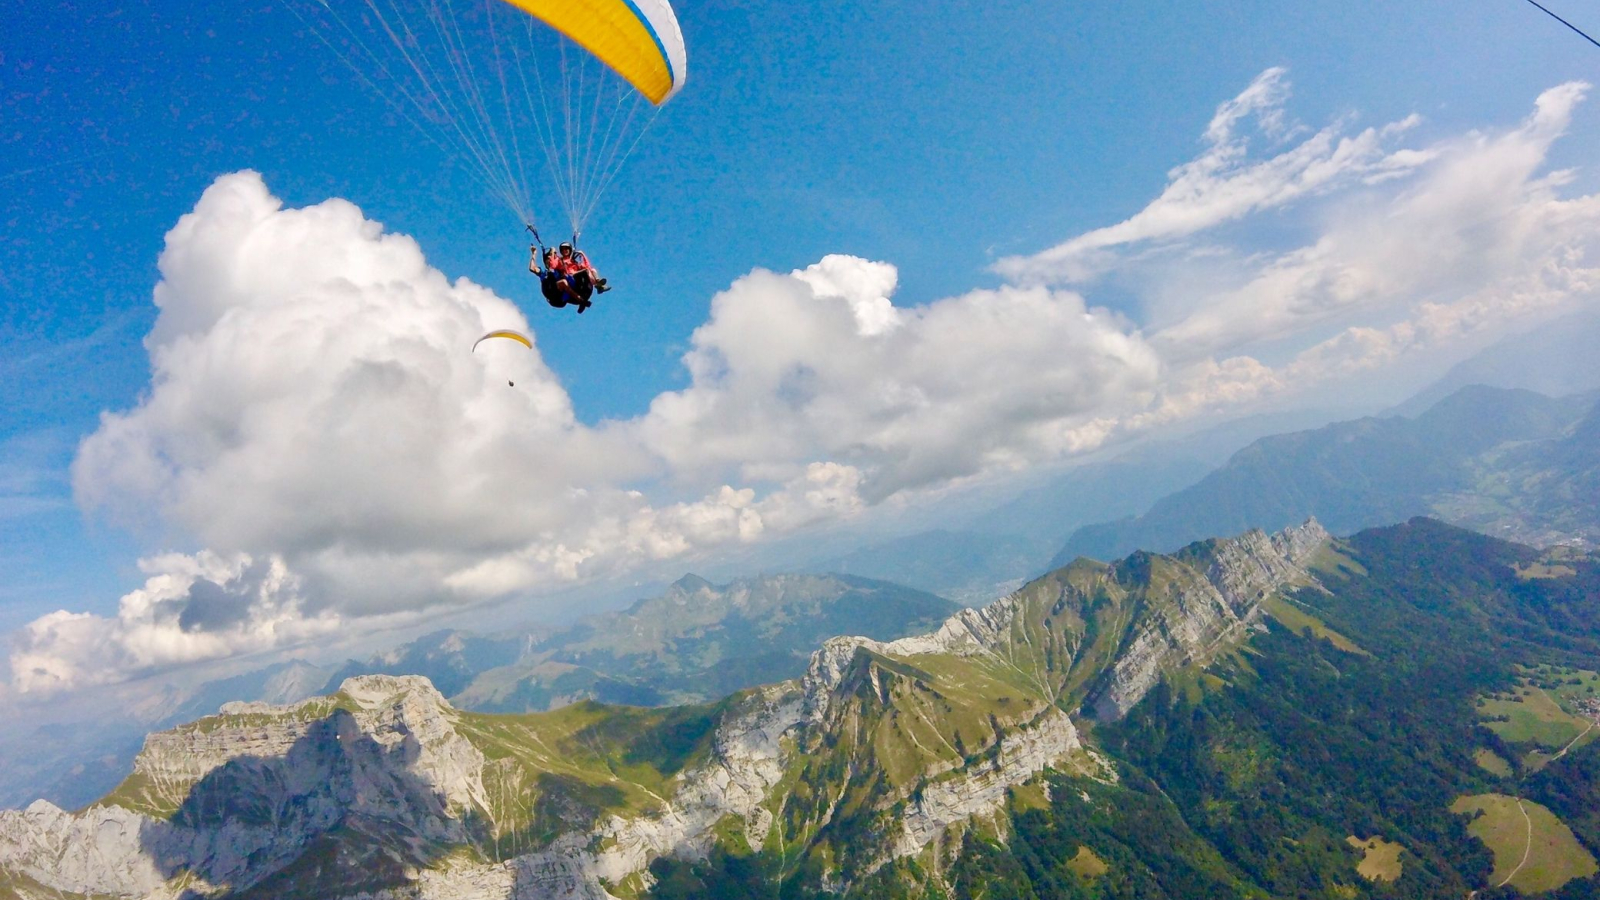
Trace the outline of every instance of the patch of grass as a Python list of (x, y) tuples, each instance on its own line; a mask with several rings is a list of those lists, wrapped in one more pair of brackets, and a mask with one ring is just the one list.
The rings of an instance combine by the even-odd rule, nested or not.
[(735, 815), (729, 814), (723, 816), (713, 827), (716, 845), (737, 856), (746, 856), (753, 852), (746, 830), (745, 820)]
[(16, 900), (110, 900), (111, 895), (68, 893), (49, 888), (26, 876), (0, 871), (0, 898), (16, 898)]
[(1585, 878), (1600, 872), (1600, 866), (1560, 819), (1540, 804), (1500, 794), (1483, 794), (1458, 798), (1450, 807), (1451, 811), (1475, 816), (1467, 827), (1471, 833), (1490, 848), (1496, 864), (1488, 882), (1492, 887), (1506, 882), (1526, 894), (1555, 890), (1573, 879)]
[(1577, 571), (1574, 567), (1559, 563), (1552, 563), (1541, 560), (1516, 567), (1517, 577), (1522, 580), (1553, 579), (1576, 576)]
[(482, 812), (490, 838), (485, 850), (497, 861), (541, 846), (569, 827), (590, 825), (611, 814), (634, 815), (660, 809), (671, 794), (673, 775), (704, 760), (709, 753), (709, 734), (724, 705), (648, 709), (581, 702), (548, 712), (510, 715), (458, 712), (456, 727), (488, 760), (483, 779), (488, 803)]
[(869, 652), (870, 664), (880, 667), (880, 683), (889, 686), (885, 716), (874, 713), (873, 754), (891, 785), (903, 787), (914, 783), (930, 770), (966, 764), (982, 753), (992, 749), (998, 737), (996, 729), (1034, 718), (1049, 702), (1046, 685), (1039, 685), (1025, 666), (985, 657), (916, 656), (900, 659)]
[(349, 695), (340, 692), (330, 696), (310, 698), (292, 706), (285, 711), (214, 714), (174, 728), (175, 732), (205, 734), (225, 729), (235, 730), (265, 727), (291, 721), (304, 723), (325, 718), (340, 710), (353, 713), (359, 711), (359, 707)]
[(1506, 741), (1513, 744), (1528, 743), (1554, 750), (1565, 746), (1585, 731), (1589, 723), (1566, 711), (1548, 691), (1523, 684), (1508, 695), (1498, 695), (1479, 700), (1477, 710), (1485, 725)]
[(157, 819), (167, 820), (177, 813), (187, 789), (187, 784), (182, 786), (183, 790), (162, 789), (157, 787), (144, 772), (134, 771), (95, 805), (119, 807)]
[(1357, 866), (1357, 873), (1368, 881), (1382, 881), (1393, 882), (1399, 879), (1404, 868), (1400, 857), (1403, 847), (1398, 843), (1387, 841), (1377, 836), (1363, 840), (1352, 834), (1346, 840), (1350, 846), (1363, 852), (1363, 858)]
[(1314, 573), (1342, 578), (1364, 576), (1368, 574), (1367, 569), (1348, 552), (1348, 546), (1337, 540), (1328, 543), (1314, 552), (1307, 565), (1308, 569)]
[(1573, 577), (1579, 574), (1574, 564), (1588, 559), (1588, 555), (1574, 547), (1557, 546), (1549, 549), (1537, 559), (1530, 562), (1513, 566), (1518, 578), (1524, 581)]
[(1328, 627), (1323, 621), (1286, 598), (1274, 594), (1262, 606), (1272, 618), (1295, 633), (1300, 633), (1309, 628), (1314, 638), (1328, 640), (1341, 651), (1366, 656), (1370, 654), (1343, 635)]
[(1581, 715), (1584, 700), (1593, 701), (1600, 697), (1600, 673), (1573, 668), (1550, 666), (1542, 666), (1525, 670), (1525, 683), (1546, 691), (1563, 710), (1571, 714)]
[(1051, 805), (1047, 784), (1041, 781), (1014, 786), (1009, 791), (1010, 808), (1015, 812), (1023, 812), (1031, 810), (1048, 810)]
[(1474, 755), (1475, 762), (1483, 769), (1498, 777), (1508, 777), (1513, 773), (1510, 764), (1502, 757), (1493, 751), (1486, 748), (1479, 748)]
[(1076, 855), (1065, 864), (1067, 868), (1082, 879), (1089, 880), (1095, 879), (1103, 876), (1109, 872), (1109, 866), (1087, 846), (1080, 846)]

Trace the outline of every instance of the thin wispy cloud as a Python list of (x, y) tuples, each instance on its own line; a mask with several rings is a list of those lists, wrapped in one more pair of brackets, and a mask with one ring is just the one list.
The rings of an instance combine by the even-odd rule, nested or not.
[(70, 457), (72, 443), (66, 434), (55, 428), (14, 435), (0, 441), (0, 521), (20, 519), (42, 513), (71, 508), (71, 494), (65, 464)]
[[(1275, 68), (1265, 71), (1238, 96), (1220, 105), (1202, 136), (1203, 153), (1171, 171), (1163, 193), (1126, 221), (1082, 234), (1038, 254), (1004, 258), (994, 266), (998, 273), (1018, 282), (1074, 284), (1089, 281), (1124, 262), (1121, 252), (1176, 241), (1257, 212), (1273, 209), (1353, 183), (1373, 183), (1400, 177), (1431, 159), (1429, 152), (1392, 148), (1393, 140), (1419, 123), (1417, 115), (1384, 126), (1346, 135), (1344, 122), (1338, 122), (1306, 135), (1309, 130), (1291, 123), (1285, 106), (1291, 93), (1285, 69)], [(1262, 142), (1275, 149), (1265, 157), (1252, 156), (1251, 149)]]
[(1288, 337), (1354, 315), (1418, 315), (1463, 303), (1481, 308), (1485, 303), (1513, 314), (1549, 304), (1529, 301), (1531, 296), (1583, 297), (1590, 282), (1583, 262), (1595, 252), (1593, 197), (1561, 198), (1571, 173), (1545, 170), (1549, 150), (1565, 133), (1589, 86), (1574, 82), (1550, 90), (1539, 96), (1534, 113), (1518, 126), (1500, 133), (1478, 132), (1436, 143), (1424, 152), (1429, 162), (1410, 178), (1332, 220), (1312, 242), (1282, 253), (1256, 256), (1236, 270), (1237, 286), (1195, 297), (1192, 312), (1151, 336), (1172, 355), (1203, 356), (1259, 341)]

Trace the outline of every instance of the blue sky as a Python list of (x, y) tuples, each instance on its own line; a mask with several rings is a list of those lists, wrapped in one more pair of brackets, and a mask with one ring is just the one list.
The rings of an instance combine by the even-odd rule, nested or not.
[[(691, 335), (713, 318), (711, 299), (757, 267), (785, 273), (840, 253), (897, 266), (896, 306), (913, 307), (1005, 283), (990, 267), (1130, 218), (1164, 191), (1170, 170), (1196, 158), (1217, 108), (1276, 66), (1293, 86), (1286, 113), (1311, 132), (1347, 118), (1350, 133), (1421, 115), (1406, 139), (1417, 146), (1517, 125), (1545, 89), (1600, 74), (1600, 53), (1520, 0), (1381, 2), (933, 3), (765, 3), (724, 1), (677, 4), (691, 58), (688, 87), (667, 109), (587, 230), (586, 244), (619, 289), (583, 320), (532, 305), (520, 226), (465, 172), (393, 117), (279, 5), (25, 4), (0, 40), (0, 295), (0, 487), (0, 631), (57, 608), (105, 613), (145, 577), (133, 564), (143, 554), (205, 545), (192, 522), (159, 515), (133, 529), (78, 509), (66, 473), (79, 441), (96, 431), (102, 412), (130, 410), (152, 389), (144, 339), (157, 319), (151, 300), (164, 236), (219, 175), (252, 168), (290, 208), (342, 196), (391, 230), (415, 237), (428, 263), (452, 278), (465, 276), (524, 306), (538, 335), (541, 357), (583, 424), (642, 417), (661, 392), (688, 388)], [(1323, 207), (1302, 217), (1271, 211), (1219, 225), (1241, 257), (1292, 247), (1342, 212)], [(1600, 117), (1581, 108), (1544, 160), (1548, 169), (1578, 167), (1569, 193), (1593, 192)], [(1142, 323), (1151, 310), (1143, 270), (1079, 286), (1092, 305)], [(676, 464), (639, 474), (696, 496), (701, 483)], [(1600, 30), (1600, 14), (1568, 0), (1552, 6), (1590, 30)], [(746, 459), (741, 470), (757, 486), (785, 478)], [(1304, 347), (1326, 335), (1256, 336)]]

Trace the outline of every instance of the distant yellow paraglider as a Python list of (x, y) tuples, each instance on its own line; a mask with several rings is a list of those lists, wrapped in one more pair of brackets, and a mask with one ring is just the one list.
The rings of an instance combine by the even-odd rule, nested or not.
[[(517, 331), (505, 329), (491, 331), (479, 338), (474, 344), (472, 349), (475, 353), (479, 345), (491, 339), (504, 339), (519, 343), (531, 350), (533, 346), (531, 339), (527, 336)], [(508, 380), (508, 386), (515, 387), (515, 382)]]
[(533, 346), (531, 339), (522, 333), (512, 330), (496, 330), (488, 333), (479, 338), (473, 345), (473, 351), (476, 351), (477, 347), (485, 341), (497, 338), (508, 339), (521, 344), (531, 350)]

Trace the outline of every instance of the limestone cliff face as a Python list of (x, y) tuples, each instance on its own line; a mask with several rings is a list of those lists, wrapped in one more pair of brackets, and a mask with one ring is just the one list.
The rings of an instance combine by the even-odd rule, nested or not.
[(1088, 771), (1108, 779), (1115, 777), (1110, 767), (1084, 749), (1077, 730), (1066, 714), (1050, 706), (1028, 728), (1006, 733), (999, 742), (998, 753), (966, 769), (959, 778), (937, 781), (924, 788), (903, 814), (901, 829), (888, 850), (892, 858), (917, 855), (953, 825), (997, 812), (1003, 807), (1009, 789), (1028, 782), (1045, 769), (1077, 757), (1096, 763)]
[(1086, 561), (1043, 577), (983, 609), (960, 611), (931, 634), (888, 642), (846, 636), (826, 641), (800, 679), (745, 692), (716, 707), (655, 711), (593, 705), (522, 717), (458, 712), (423, 677), (359, 676), (345, 681), (338, 694), (286, 706), (230, 704), (217, 716), (149, 737), (129, 779), (105, 800), (74, 814), (45, 803), (0, 814), (0, 872), (68, 894), (162, 898), (247, 889), (282, 897), (448, 900), (523, 898), (606, 900), (648, 887), (650, 862), (661, 857), (700, 858), (730, 833), (754, 851), (780, 840), (786, 855), (813, 854), (830, 888), (845, 889), (897, 858), (932, 853), (947, 833), (1002, 810), (1012, 789), (1054, 768), (1112, 781), (1117, 773), (1084, 740), (1068, 709), (1110, 720), (1125, 714), (1163, 677), (1206, 662), (1247, 637), (1275, 592), (1315, 583), (1306, 566), (1330, 538), (1314, 521), (1272, 537), (1255, 531), (1233, 540), (1202, 542), (1170, 557), (1138, 554), (1113, 566)]
[(284, 867), (334, 829), (356, 829), (372, 835), (405, 834), (398, 853), (417, 857), (420, 844), (462, 842), (467, 836), (460, 814), (481, 800), (483, 755), (452, 730), (452, 711), (425, 679), (378, 676), (348, 681), (337, 706), (323, 697), (290, 707), (234, 704), (220, 716), (149, 737), (131, 776), (114, 795), (74, 816), (41, 802), (21, 812), (0, 813), (0, 865), (57, 890), (132, 896), (164, 896), (164, 887), (251, 886)]
[(1090, 700), (1094, 717), (1108, 721), (1122, 717), (1150, 691), (1163, 675), (1191, 665), (1207, 665), (1218, 651), (1241, 640), (1246, 629), (1259, 622), (1263, 615), (1262, 602), (1277, 591), (1316, 583), (1304, 567), (1309, 558), (1331, 538), (1315, 520), (1272, 537), (1255, 530), (1233, 540), (1203, 542), (1172, 558), (1137, 553), (1123, 564), (1142, 572), (1145, 616), (1134, 628), (1130, 642)]

